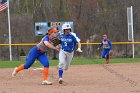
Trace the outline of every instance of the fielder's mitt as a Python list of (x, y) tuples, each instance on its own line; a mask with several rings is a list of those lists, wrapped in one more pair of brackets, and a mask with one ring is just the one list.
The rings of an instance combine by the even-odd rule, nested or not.
[(52, 38), (51, 41), (55, 47), (56, 46), (59, 45), (61, 42), (60, 38)]
[(56, 46), (60, 44), (61, 42), (59, 35), (59, 33), (53, 33), (48, 37), (50, 38), (50, 42), (53, 43), (54, 46)]
[(111, 52), (110, 50), (109, 55), (112, 56), (113, 54), (112, 50)]

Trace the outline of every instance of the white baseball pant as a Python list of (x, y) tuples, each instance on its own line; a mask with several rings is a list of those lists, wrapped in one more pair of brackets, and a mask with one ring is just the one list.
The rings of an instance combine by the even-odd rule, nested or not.
[(72, 52), (70, 53), (65, 51), (61, 49), (59, 53), (59, 68), (66, 70), (67, 70), (70, 65), (71, 62), (74, 54), (74, 52)]

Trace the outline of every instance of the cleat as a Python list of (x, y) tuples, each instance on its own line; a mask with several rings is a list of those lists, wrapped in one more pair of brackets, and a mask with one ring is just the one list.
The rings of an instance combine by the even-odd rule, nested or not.
[(59, 78), (59, 84), (62, 84), (63, 82), (62, 78)]
[(17, 73), (16, 71), (17, 67), (16, 66), (12, 74), (12, 77), (15, 77)]
[(46, 80), (45, 79), (42, 83), (42, 85), (52, 85), (52, 82), (50, 82)]

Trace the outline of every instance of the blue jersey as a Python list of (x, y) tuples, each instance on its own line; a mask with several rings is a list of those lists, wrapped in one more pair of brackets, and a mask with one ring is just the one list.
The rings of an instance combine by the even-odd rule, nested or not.
[(67, 52), (71, 52), (75, 49), (77, 42), (81, 41), (80, 40), (76, 35), (75, 33), (71, 33), (67, 35), (64, 34), (60, 34), (61, 42), (61, 49)]
[(109, 39), (105, 40), (103, 39), (99, 47), (102, 47), (103, 45), (103, 49), (108, 49), (112, 50), (112, 44), (110, 40)]

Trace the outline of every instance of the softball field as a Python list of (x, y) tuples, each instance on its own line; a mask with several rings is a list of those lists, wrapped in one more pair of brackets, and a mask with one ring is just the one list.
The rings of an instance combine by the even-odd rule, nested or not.
[(118, 64), (113, 64), (105, 65), (101, 64), (85, 65), (74, 65), (70, 66), (69, 70), (64, 73), (64, 82), (62, 85), (58, 84), (57, 71), (56, 67), (52, 66), (51, 68), (50, 66), (49, 79), (49, 80), (53, 82), (53, 85), (41, 85), (42, 79), (42, 71), (40, 71), (32, 70), (36, 68), (30, 68), (29, 70), (21, 71), (16, 77), (12, 78), (11, 75), (11, 74), (13, 70), (12, 68), (6, 69), (8, 68), (0, 69), (0, 81), (1, 79), (0, 88), (0, 93), (140, 93), (140, 63), (116, 63)]

